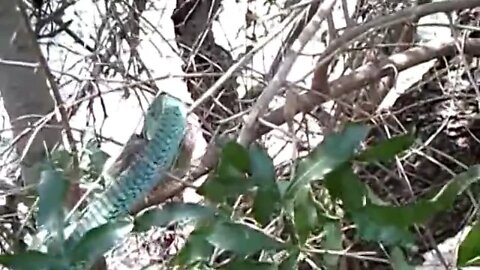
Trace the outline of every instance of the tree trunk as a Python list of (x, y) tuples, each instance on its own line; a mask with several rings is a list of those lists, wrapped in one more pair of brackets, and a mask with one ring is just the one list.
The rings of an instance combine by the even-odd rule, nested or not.
[[(34, 38), (28, 34), (21, 14), (17, 8), (17, 1), (3, 1), (0, 7), (0, 24), (2, 29), (0, 33), (0, 59), (13, 62), (13, 64), (2, 62), (0, 66), (0, 92), (13, 129), (13, 136), (17, 137), (24, 132), (26, 127), (34, 127), (34, 123), (41, 119), (41, 117), (53, 111), (54, 107), (54, 102), (49, 92), (43, 69), (31, 67), (39, 60), (31, 44)], [(38, 132), (29, 132), (18, 141), (15, 145), (17, 152), (21, 155), (27, 149), (26, 155), (21, 162), (21, 171), (23, 183), (28, 184), (37, 183), (39, 174), (37, 167), (45, 156), (45, 149), (50, 150), (55, 144), (61, 140), (61, 131), (57, 128), (43, 128)], [(57, 124), (55, 117), (48, 124)], [(30, 144), (31, 137), (35, 138)]]

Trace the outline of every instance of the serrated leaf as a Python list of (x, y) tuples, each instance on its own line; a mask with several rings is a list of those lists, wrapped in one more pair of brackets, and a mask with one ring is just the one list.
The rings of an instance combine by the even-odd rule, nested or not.
[[(325, 243), (322, 247), (328, 250), (339, 251), (343, 250), (342, 240), (343, 236), (341, 229), (338, 223), (329, 222), (325, 224)], [(330, 269), (336, 269), (338, 265), (339, 259), (339, 255), (329, 254), (328, 253), (324, 255), (324, 259), (326, 266)]]
[(386, 161), (390, 160), (400, 153), (404, 151), (410, 147), (415, 141), (415, 137), (411, 134), (406, 134), (389, 138), (391, 139), (384, 140), (374, 145), (369, 147), (358, 155), (355, 159), (359, 161), (370, 162), (375, 162)]
[(361, 143), (365, 138), (369, 132), (370, 128), (364, 125), (356, 124), (348, 124), (341, 132), (332, 134), (325, 137), (324, 141), (319, 145), (306, 157), (299, 162), (296, 172), (295, 180), (291, 184), (287, 193), (288, 198), (295, 193), (299, 186), (309, 184), (311, 181), (323, 179), (325, 175), (331, 172), (344, 163), (350, 160)]
[(38, 223), (41, 226), (45, 226), (45, 229), (54, 235), (63, 239), (62, 235), (64, 226), (64, 211), (63, 207), (69, 188), (69, 182), (64, 177), (61, 171), (59, 171), (52, 167), (45, 167), (45, 169), (41, 171), (40, 180), (38, 187), (39, 200)]
[(174, 259), (174, 263), (179, 266), (187, 266), (200, 261), (208, 262), (214, 251), (214, 248), (206, 239), (210, 231), (207, 227), (199, 227), (194, 230), (190, 235), (188, 239), (183, 247), (177, 254)]
[(207, 241), (217, 248), (233, 252), (241, 256), (245, 256), (253, 254), (261, 250), (270, 250), (279, 248), (283, 246), (283, 244), (260, 231), (246, 225), (232, 222), (218, 222), (212, 226), (210, 233), (207, 238)]
[(57, 258), (41, 252), (35, 251), (27, 251), (21, 254), (9, 255), (0, 255), (0, 265), (8, 268), (14, 270), (29, 270), (33, 269), (46, 270), (54, 270), (65, 269), (65, 264), (63, 264), (61, 260)]
[(243, 270), (247, 269), (252, 270), (278, 270), (278, 267), (274, 264), (249, 260), (245, 260), (237, 259), (238, 260), (234, 260), (225, 266), (219, 269), (226, 270)]
[(174, 202), (165, 205), (162, 209), (157, 209), (147, 210), (135, 218), (135, 224), (134, 231), (139, 232), (147, 231), (149, 229), (153, 226), (164, 227), (172, 223), (181, 222), (196, 222), (202, 220), (213, 218), (215, 215), (215, 211), (211, 208), (197, 204), (191, 203), (182, 203)]
[(272, 216), (279, 212), (280, 202), (281, 197), (280, 192), (276, 183), (275, 170), (273, 162), (266, 152), (254, 144), (249, 150), (250, 158), (251, 177), (255, 186), (258, 188), (255, 196), (252, 210), (255, 218), (260, 224), (265, 225), (270, 221)]
[(457, 261), (457, 267), (479, 266), (480, 262), (480, 223), (477, 222), (473, 225), (465, 238), (461, 243), (458, 250)]
[(69, 257), (72, 263), (78, 263), (85, 262), (89, 264), (93, 262), (109, 250), (120, 240), (130, 233), (134, 226), (131, 218), (125, 217), (127, 218), (120, 218), (114, 221), (109, 222), (93, 229), (87, 232), (72, 249), (69, 255)]
[(300, 243), (304, 243), (308, 238), (313, 230), (318, 226), (319, 220), (317, 213), (317, 209), (316, 205), (309, 188), (304, 186), (298, 191), (295, 199), (294, 208), (294, 218), (295, 228), (297, 232), (299, 239)]

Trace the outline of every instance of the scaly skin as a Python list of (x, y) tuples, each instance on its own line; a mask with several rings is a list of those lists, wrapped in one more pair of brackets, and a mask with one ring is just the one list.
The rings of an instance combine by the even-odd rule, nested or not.
[[(128, 215), (130, 209), (140, 202), (153, 188), (167, 179), (167, 175), (174, 167), (179, 165), (178, 159), (185, 155), (182, 153), (185, 135), (188, 130), (187, 117), (187, 106), (180, 100), (166, 94), (161, 94), (153, 100), (144, 119), (144, 125), (141, 134), (132, 137), (121, 152), (127, 156), (123, 158), (119, 157), (111, 169), (104, 173), (105, 177), (111, 179), (109, 187), (101, 194), (92, 200), (89, 204), (80, 214), (78, 220), (73, 222), (65, 228), (65, 232), (67, 253), (72, 252), (71, 248), (90, 230), (122, 216)], [(31, 249), (40, 250), (53, 244), (51, 235), (45, 230), (40, 230), (39, 234), (34, 238)], [(88, 269), (92, 262), (88, 261), (72, 265), (63, 270), (81, 270)]]
[(87, 206), (80, 217), (72, 234), (68, 237), (69, 241), (77, 241), (89, 230), (106, 223), (120, 216), (127, 215), (132, 206), (147, 195), (170, 170), (177, 160), (187, 127), (187, 107), (182, 101), (166, 94), (162, 94), (153, 101), (148, 110), (144, 122), (144, 127), (141, 135), (145, 141), (143, 147), (137, 151), (136, 156), (125, 168), (107, 190)]

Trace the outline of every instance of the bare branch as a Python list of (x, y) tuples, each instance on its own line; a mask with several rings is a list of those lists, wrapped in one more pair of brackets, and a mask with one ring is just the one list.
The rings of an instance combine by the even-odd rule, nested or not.
[(317, 11), (316, 15), (312, 19), (307, 25), (289, 51), (286, 56), (284, 62), (270, 83), (263, 91), (252, 110), (245, 120), (245, 124), (241, 130), (238, 138), (238, 142), (243, 145), (249, 144), (252, 140), (255, 133), (255, 129), (257, 125), (257, 120), (264, 112), (266, 110), (269, 103), (280, 90), (298, 55), (314, 35), (319, 28), (324, 19), (327, 17), (336, 1), (337, 0), (327, 0), (329, 1), (324, 1)]

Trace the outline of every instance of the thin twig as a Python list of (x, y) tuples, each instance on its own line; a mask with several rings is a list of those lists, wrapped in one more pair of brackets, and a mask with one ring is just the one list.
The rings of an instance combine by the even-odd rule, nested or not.
[(248, 62), (252, 58), (255, 53), (261, 49), (273, 39), (281, 33), (282, 33), (287, 26), (289, 24), (295, 19), (298, 14), (297, 12), (296, 14), (292, 15), (291, 18), (277, 28), (278, 30), (274, 32), (265, 38), (264, 42), (259, 43), (251, 50), (247, 53), (236, 63), (231, 66), (225, 73), (225, 74), (221, 77), (192, 104), (189, 109), (189, 114), (193, 112), (196, 108), (204, 102), (210, 97), (214, 95), (220, 88), (234, 73)]
[(242, 145), (246, 145), (251, 142), (255, 133), (255, 129), (257, 125), (257, 120), (264, 112), (270, 102), (282, 87), (290, 70), (292, 67), (298, 55), (313, 37), (319, 28), (324, 19), (327, 17), (336, 1), (337, 0), (326, 0), (321, 4), (316, 13), (299, 36), (299, 37), (288, 52), (283, 63), (268, 86), (263, 90), (256, 103), (247, 117), (244, 125), (241, 130), (237, 141)]
[[(439, 57), (451, 56), (456, 54), (454, 41), (440, 43), (437, 41), (433, 41), (421, 47), (412, 48), (394, 55), (382, 61), (377, 65), (366, 64), (358, 68), (353, 72), (330, 82), (330, 90), (331, 98), (337, 98), (349, 92), (357, 91), (364, 85), (388, 75), (387, 71), (392, 69), (387, 67), (394, 65), (398, 72)], [(299, 104), (296, 112), (309, 112), (319, 105), (324, 98), (317, 91), (310, 91), (299, 96)], [(208, 155), (202, 159), (201, 164), (192, 174), (192, 179), (197, 179), (209, 172), (212, 167), (216, 165), (217, 155)], [(277, 126), (285, 123), (284, 107), (282, 106), (267, 114), (264, 118), (264, 120)], [(480, 57), (480, 39), (469, 38), (465, 40), (464, 53)], [(261, 126), (256, 130), (254, 138), (258, 138), (270, 131), (272, 128), (268, 126)], [(179, 191), (177, 190), (171, 190), (171, 197)]]

